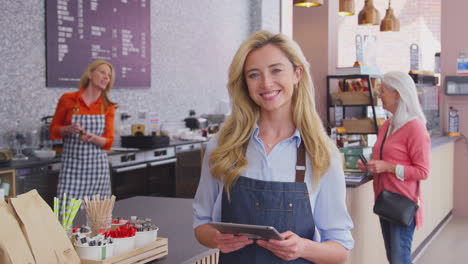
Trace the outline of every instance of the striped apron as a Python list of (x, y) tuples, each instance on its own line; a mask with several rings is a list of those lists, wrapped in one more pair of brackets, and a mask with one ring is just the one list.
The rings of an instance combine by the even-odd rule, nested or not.
[[(107, 152), (102, 149), (98, 146), (89, 142), (85, 143), (79, 139), (79, 134), (73, 134), (64, 137), (64, 146), (62, 156), (62, 165), (59, 177), (57, 191), (58, 197), (62, 197), (65, 192), (68, 200), (72, 198), (79, 199), (83, 199), (83, 197), (99, 194), (101, 199), (110, 197), (111, 193), (111, 188), (109, 164)], [(98, 136), (102, 136), (105, 129), (105, 122), (104, 107), (101, 103), (101, 114), (97, 115), (79, 115), (78, 100), (73, 110), (74, 112), (71, 123), (77, 123), (81, 125), (85, 131), (90, 132)]]

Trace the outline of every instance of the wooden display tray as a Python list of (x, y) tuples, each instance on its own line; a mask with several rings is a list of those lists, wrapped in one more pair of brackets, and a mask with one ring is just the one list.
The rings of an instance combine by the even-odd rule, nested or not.
[(349, 133), (376, 133), (375, 127), (374, 124), (374, 120), (370, 118), (363, 118), (361, 119), (344, 119), (343, 122), (343, 127), (344, 127), (346, 131), (344, 132)]
[[(342, 105), (370, 105), (371, 103), (370, 97), (368, 91), (348, 91), (346, 92), (336, 92), (331, 94), (330, 103), (332, 105), (334, 105), (336, 100), (341, 100)], [(376, 105), (377, 103), (377, 96), (374, 96), (373, 99), (374, 100), (373, 104)]]
[(119, 255), (113, 256), (104, 260), (90, 260), (82, 259), (81, 262), (83, 264), (139, 264), (146, 263), (150, 261), (164, 257), (168, 254), (168, 239), (159, 237), (158, 236), (157, 240), (143, 247), (137, 248), (133, 250)]

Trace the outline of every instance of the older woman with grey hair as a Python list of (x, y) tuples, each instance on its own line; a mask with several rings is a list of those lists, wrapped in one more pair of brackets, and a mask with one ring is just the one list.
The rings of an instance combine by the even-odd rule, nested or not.
[(414, 82), (408, 74), (400, 72), (390, 72), (385, 74), (382, 83), (382, 89), (379, 95), (385, 109), (391, 113), (391, 117), (379, 129), (378, 138), (373, 149), (373, 159), (365, 165), (361, 162), (357, 163), (361, 170), (373, 173), (374, 179), (374, 189), (375, 199), (385, 189), (405, 196), (419, 204), (419, 208), (412, 223), (407, 227), (396, 224), (380, 218), (380, 222), (387, 255), (388, 263), (411, 263), (411, 247), (415, 227), (420, 227), (422, 223), (422, 208), (420, 188), (420, 181), (428, 178), (430, 163), (430, 138), (425, 126), (426, 120), (418, 100), (417, 92)]

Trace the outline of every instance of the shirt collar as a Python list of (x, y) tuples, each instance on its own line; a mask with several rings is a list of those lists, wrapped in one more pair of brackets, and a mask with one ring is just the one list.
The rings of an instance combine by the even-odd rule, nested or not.
[[(81, 87), (77, 94), (77, 99), (82, 101), (81, 102), (85, 105), (86, 105), (83, 99), (82, 94), (86, 89), (86, 87), (82, 87), (82, 89)], [(99, 103), (100, 104), (102, 100), (102, 93), (101, 96), (98, 97), (96, 101), (91, 104), (95, 104)]]
[(293, 133), (292, 138), (296, 140), (296, 145), (298, 149), (300, 145), (302, 140), (300, 133), (300, 132), (296, 127), (294, 134)]
[[(296, 141), (296, 146), (298, 149), (300, 145), (302, 140), (301, 137), (300, 132), (296, 127), (294, 134), (289, 138)], [(258, 142), (260, 142), (260, 140), (258, 136), (259, 132), (259, 129), (258, 124), (255, 124), (254, 126), (254, 130), (252, 135), (252, 139), (253, 139)]]

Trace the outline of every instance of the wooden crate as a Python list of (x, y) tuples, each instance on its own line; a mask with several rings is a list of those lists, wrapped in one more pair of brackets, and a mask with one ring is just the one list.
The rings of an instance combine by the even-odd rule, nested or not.
[(158, 236), (157, 240), (143, 247), (135, 249), (119, 255), (113, 256), (104, 260), (90, 260), (82, 259), (81, 262), (83, 264), (135, 264), (146, 263), (153, 260), (164, 257), (168, 254), (168, 239), (159, 237)]
[[(371, 104), (369, 93), (368, 91), (351, 91), (347, 92), (336, 92), (331, 94), (331, 100), (330, 105), (334, 105), (336, 100), (341, 100), (342, 104), (345, 105), (367, 105)], [(374, 101), (373, 104), (376, 105), (377, 103), (377, 96), (373, 96)]]
[(343, 122), (343, 126), (345, 129), (347, 134), (348, 133), (376, 133), (375, 127), (374, 124), (374, 120), (370, 118), (365, 118), (361, 119), (344, 119)]

